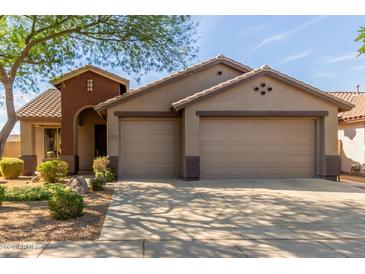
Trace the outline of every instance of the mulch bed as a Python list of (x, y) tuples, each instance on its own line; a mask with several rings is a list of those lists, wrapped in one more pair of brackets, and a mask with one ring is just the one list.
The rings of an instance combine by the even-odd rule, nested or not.
[(94, 240), (98, 239), (103, 225), (104, 219), (110, 203), (114, 188), (112, 183), (106, 186), (104, 191), (92, 192), (84, 196), (85, 207), (83, 216), (78, 218), (65, 221), (59, 221), (51, 219), (48, 209), (47, 201), (35, 202), (4, 202), (0, 207), (0, 242), (15, 241), (48, 241), (85, 240)]

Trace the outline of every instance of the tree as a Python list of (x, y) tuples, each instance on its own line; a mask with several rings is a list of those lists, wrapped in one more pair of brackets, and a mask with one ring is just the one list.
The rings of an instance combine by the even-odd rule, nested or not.
[(359, 32), (359, 36), (354, 40), (358, 42), (361, 41), (363, 45), (362, 46), (359, 50), (358, 49), (359, 54), (365, 54), (365, 27), (360, 27)]
[(3, 154), (5, 143), (17, 120), (14, 105), (13, 88), (17, 87), (24, 91), (34, 86), (37, 81), (54, 77), (58, 75), (65, 69), (70, 69), (79, 60), (84, 60), (85, 62), (114, 67), (119, 66), (129, 73), (139, 74), (154, 70), (160, 71), (165, 70), (169, 71), (184, 66), (195, 57), (196, 50), (195, 43), (195, 36), (196, 22), (189, 16), (4, 16), (0, 15), (0, 81), (5, 91), (5, 101), (7, 113), (7, 121), (0, 131), (0, 158)]

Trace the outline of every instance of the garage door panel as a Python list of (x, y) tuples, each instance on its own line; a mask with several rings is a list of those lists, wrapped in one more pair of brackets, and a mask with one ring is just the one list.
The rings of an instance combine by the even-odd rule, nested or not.
[(121, 166), (120, 168), (122, 176), (129, 177), (177, 177), (179, 153), (179, 123), (177, 119), (151, 119), (142, 120), (121, 120)]
[[(215, 119), (202, 119), (201, 121), (201, 167), (202, 177), (209, 178), (232, 178), (255, 177), (312, 177), (314, 174), (315, 143), (314, 133), (315, 135), (314, 119), (284, 119), (280, 118), (270, 119), (251, 118)], [(213, 142), (207, 141), (214, 139), (219, 141)], [(225, 130), (225, 132), (218, 133), (221, 130)]]

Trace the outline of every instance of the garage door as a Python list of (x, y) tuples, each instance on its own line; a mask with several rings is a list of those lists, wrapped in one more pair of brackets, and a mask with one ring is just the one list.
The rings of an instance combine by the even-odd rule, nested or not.
[(152, 177), (158, 178), (175, 177), (178, 175), (179, 146), (179, 120), (174, 119), (158, 119), (140, 120), (136, 119), (128, 120), (121, 120), (121, 144), (120, 149), (121, 153), (121, 157), (119, 170), (122, 176), (135, 178)]
[(241, 118), (221, 119), (213, 119), (203, 118), (201, 121), (201, 172), (203, 178), (240, 178), (271, 177), (313, 177), (315, 168), (315, 128), (313, 119), (245, 119)]

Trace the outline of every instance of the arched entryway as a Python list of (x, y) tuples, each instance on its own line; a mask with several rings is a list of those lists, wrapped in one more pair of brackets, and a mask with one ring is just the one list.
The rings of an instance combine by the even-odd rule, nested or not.
[(79, 171), (91, 171), (92, 167), (93, 159), (98, 156), (105, 156), (107, 152), (106, 145), (106, 121), (93, 109), (95, 108), (89, 106), (79, 110), (79, 112), (75, 115), (74, 128), (75, 137), (74, 140), (74, 151), (75, 151), (79, 161)]

